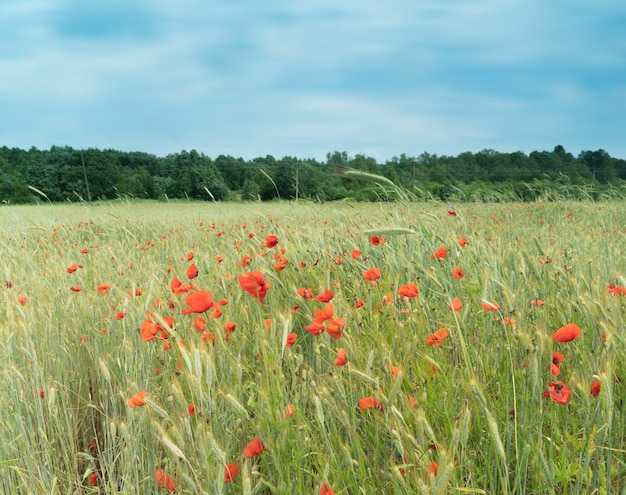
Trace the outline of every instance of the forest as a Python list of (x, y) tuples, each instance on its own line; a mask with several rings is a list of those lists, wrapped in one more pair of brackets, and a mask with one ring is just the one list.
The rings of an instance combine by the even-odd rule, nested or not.
[[(410, 198), (449, 201), (527, 201), (562, 198), (589, 200), (626, 197), (626, 160), (612, 157), (604, 150), (582, 151), (576, 157), (558, 144), (552, 151), (515, 152), (505, 153), (487, 149), (474, 153), (469, 151), (453, 156), (423, 153), (416, 157), (403, 154), (381, 163), (368, 156), (337, 151), (327, 153), (326, 161), (286, 156), (278, 159), (269, 155), (248, 160), (222, 155), (212, 158), (196, 150), (182, 151), (162, 157), (144, 152), (132, 152), (93, 148), (80, 150), (67, 146), (53, 146), (48, 150), (0, 147), (0, 201), (5, 204), (90, 201), (124, 198), (163, 200), (182, 199), (212, 201), (258, 201), (304, 199), (319, 202), (338, 200), (365, 201), (392, 201), (397, 199), (398, 185)], [(376, 176), (387, 178), (387, 182), (376, 180)]]

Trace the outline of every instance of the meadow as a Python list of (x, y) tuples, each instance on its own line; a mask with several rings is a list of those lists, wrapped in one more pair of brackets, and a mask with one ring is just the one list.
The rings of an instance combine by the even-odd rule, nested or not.
[(331, 204), (155, 203), (124, 201), (74, 205), (2, 206), (0, 346), (0, 492), (22, 494), (184, 494), (423, 494), (626, 493), (626, 408), (624, 404), (626, 368), (626, 208), (623, 202), (554, 202), (446, 205), (441, 203)]

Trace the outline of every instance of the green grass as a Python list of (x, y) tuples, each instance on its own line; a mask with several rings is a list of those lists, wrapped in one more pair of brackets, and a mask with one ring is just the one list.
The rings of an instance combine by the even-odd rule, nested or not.
[[(4, 228), (0, 244), (0, 288), (0, 395), (0, 491), (4, 493), (167, 493), (154, 479), (159, 468), (176, 484), (176, 493), (317, 494), (325, 481), (339, 494), (442, 493), (618, 493), (626, 483), (624, 386), (626, 355), (626, 297), (608, 294), (607, 285), (626, 286), (626, 209), (622, 203), (463, 204), (452, 217), (443, 204), (273, 204), (125, 203), (1, 207)], [(220, 318), (183, 313), (185, 295), (174, 295), (169, 285), (175, 276), (228, 301)], [(334, 316), (346, 319), (342, 337), (314, 336), (304, 329), (325, 304), (296, 294), (303, 286), (317, 294), (332, 289)], [(259, 270), (271, 285), (262, 304), (241, 289), (238, 276), (249, 270)], [(176, 319), (168, 340), (143, 341), (138, 329), (148, 317), (161, 324), (168, 315)], [(568, 384), (572, 396), (565, 406), (541, 395), (552, 380)], [(566, 323), (579, 324), (583, 336), (566, 344), (552, 341), (551, 334)], [(250, 460), (244, 456), (244, 447), (255, 437), (261, 437), (266, 451)], [(427, 336), (443, 326), (450, 332), (440, 348), (425, 345)], [(202, 316), (216, 343), (205, 343), (193, 324), (195, 316)], [(553, 350), (565, 355), (558, 378), (549, 374)], [(416, 283), (420, 296), (410, 300), (397, 294), (400, 285)], [(224, 465), (239, 462), (239, 472), (231, 484), (224, 484)], [(148, 393), (145, 406), (130, 408), (127, 401), (141, 389)], [(363, 411), (356, 404), (371, 395), (382, 407)], [(382, 277), (373, 285), (361, 273), (378, 266)], [(347, 349), (348, 363), (341, 368), (333, 364), (339, 348)], [(273, 269), (280, 248), (289, 262), (283, 271)], [(263, 248), (266, 234), (278, 235), (278, 247)], [(190, 281), (185, 275), (190, 262), (197, 266), (200, 276)], [(373, 233), (386, 236), (386, 243), (375, 247), (368, 240)], [(227, 341), (223, 326), (228, 320), (238, 325)], [(455, 296), (465, 305), (457, 314), (448, 307)], [(467, 271), (464, 278), (455, 281), (450, 273), (455, 266)], [(430, 258), (443, 244), (449, 253), (445, 259)], [(294, 347), (284, 347), (287, 333), (298, 334)], [(597, 398), (589, 393), (594, 379), (602, 384)], [(484, 311), (484, 302), (498, 302), (499, 311)], [(95, 290), (103, 282), (112, 286), (106, 294)], [(253, 258), (246, 269), (240, 263), (245, 254)], [(439, 466), (436, 476), (428, 472), (432, 460)], [(66, 268), (75, 263), (83, 266), (70, 274)], [(469, 240), (463, 249), (456, 241), (463, 236)], [(91, 473), (99, 474), (95, 486), (89, 483)], [(294, 416), (284, 416), (289, 403)], [(352, 260), (353, 248), (363, 252)], [(545, 306), (530, 304), (540, 298)]]

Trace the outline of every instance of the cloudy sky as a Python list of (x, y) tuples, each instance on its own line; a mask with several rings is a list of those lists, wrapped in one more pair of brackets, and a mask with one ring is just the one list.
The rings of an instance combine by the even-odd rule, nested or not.
[(382, 161), (404, 153), (415, 156), (423, 152), (451, 155), (490, 148), (503, 152), (551, 150), (559, 143), (575, 155), (582, 150), (604, 149), (614, 156), (626, 159), (626, 3), (622, 0), (295, 0), (0, 0), (0, 146), (47, 149), (52, 145), (146, 151), (160, 156), (186, 149), (196, 149), (212, 157), (228, 154), (248, 159), (267, 155), (323, 159), (330, 150), (364, 154)]

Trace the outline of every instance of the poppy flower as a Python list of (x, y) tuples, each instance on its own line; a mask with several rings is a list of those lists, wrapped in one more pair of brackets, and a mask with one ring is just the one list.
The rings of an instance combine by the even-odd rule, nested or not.
[(384, 408), (380, 401), (370, 396), (362, 398), (358, 401), (358, 408), (364, 411), (371, 409), (377, 409), (381, 410)]
[(560, 372), (560, 366), (564, 361), (564, 355), (559, 352), (554, 351), (552, 354), (551, 375), (558, 376)]
[(303, 299), (309, 299), (313, 297), (312, 289), (310, 288), (299, 288), (298, 287), (297, 292)]
[(531, 302), (532, 305), (540, 307), (545, 305), (545, 302), (539, 299), (535, 299), (531, 300)]
[(18, 303), (22, 306), (26, 306), (27, 302), (27, 300), (25, 296), (23, 295), (19, 295), (17, 298)]
[(441, 346), (444, 340), (449, 337), (449, 331), (445, 328), (441, 328), (429, 335), (426, 341), (426, 345), (431, 346)]
[(71, 291), (78, 292), (82, 291), (82, 287), (81, 287), (77, 285), (73, 285), (75, 286), (71, 286), (70, 289)]
[(332, 291), (330, 289), (326, 289), (323, 293), (316, 295), (315, 298), (318, 302), (322, 302), (325, 303), (329, 302), (333, 299), (334, 295)]
[(156, 338), (156, 336), (159, 330), (156, 324), (150, 320), (145, 320), (142, 324), (140, 328), (140, 334), (144, 342), (149, 342)]
[(240, 263), (240, 265), (244, 268), (246, 268), (253, 259), (251, 256), (247, 255), (245, 255), (242, 259)]
[(213, 333), (209, 332), (203, 332), (202, 335), (201, 340), (206, 343), (209, 343), (214, 344), (215, 341), (215, 337)]
[(223, 329), (225, 333), (225, 339), (228, 343), (229, 340), (230, 334), (235, 332), (237, 326), (237, 322), (227, 321), (223, 327)]
[(190, 279), (196, 278), (197, 277), (199, 272), (198, 271), (198, 270), (194, 263), (190, 264), (186, 272), (187, 277)]
[(457, 242), (461, 248), (465, 247), (467, 243), (467, 239), (466, 237), (462, 237), (457, 240)]
[(363, 277), (367, 280), (373, 282), (378, 279), (381, 278), (380, 268), (371, 268), (364, 272), (363, 273)]
[(275, 271), (281, 271), (285, 269), (288, 263), (288, 259), (281, 255), (277, 257), (277, 261), (274, 266)]
[(312, 324), (304, 326), (305, 331), (306, 330), (314, 336), (317, 336), (325, 331), (325, 326), (322, 324), (317, 323), (313, 322)]
[(129, 408), (130, 407), (140, 407), (145, 405), (145, 397), (147, 396), (147, 392), (143, 391), (141, 391), (132, 396), (128, 401)]
[(314, 323), (321, 324), (326, 321), (332, 318), (334, 310), (334, 306), (331, 302), (319, 310), (316, 310), (314, 314), (315, 316), (313, 320)]
[(400, 368), (396, 366), (390, 365), (389, 367), (389, 371), (394, 378), (398, 378), (398, 377), (400, 373)]
[(550, 390), (549, 394), (551, 399), (556, 402), (560, 404), (565, 405), (570, 401), (571, 391), (567, 385), (560, 381), (556, 382), (549, 382), (548, 386)]
[(88, 482), (90, 486), (96, 486), (98, 481), (99, 475), (97, 472), (91, 472), (88, 478)]
[(244, 452), (245, 457), (250, 458), (257, 456), (262, 454), (265, 448), (264, 444), (260, 438), (256, 437), (245, 447)]
[(452, 270), (452, 276), (455, 280), (459, 280), (463, 278), (466, 274), (466, 272), (460, 268), (457, 267)]
[(324, 482), (321, 487), (319, 494), (320, 495), (335, 495), (335, 492), (329, 486), (327, 482)]
[(352, 259), (355, 260), (359, 258), (361, 256), (362, 252), (358, 249), (353, 249), (352, 253), (351, 254)]
[(428, 469), (429, 473), (434, 475), (435, 476), (437, 475), (439, 466), (438, 465), (435, 461), (431, 461)]
[(590, 391), (591, 395), (595, 397), (598, 396), (601, 390), (601, 385), (600, 381), (596, 380), (592, 383)]
[(171, 282), (170, 287), (173, 293), (177, 295), (181, 295), (188, 292), (195, 287), (190, 284), (186, 283), (182, 283), (178, 278), (179, 277), (175, 277)]
[(462, 309), (463, 305), (461, 301), (458, 297), (454, 297), (456, 298), (453, 298), (450, 305), (450, 309), (454, 311), (454, 312), (458, 312)]
[(175, 491), (175, 486), (174, 482), (170, 477), (166, 475), (164, 469), (157, 469), (155, 473), (155, 479), (159, 487), (165, 487), (171, 492)]
[(444, 246), (440, 246), (438, 250), (430, 254), (430, 259), (444, 259), (448, 256), (447, 250)]
[(495, 302), (485, 302), (483, 303), (482, 304), (482, 309), (486, 311), (494, 312), (499, 310), (500, 308), (499, 304)]
[(193, 324), (195, 329), (199, 332), (201, 333), (205, 330), (206, 326), (206, 322), (203, 318), (199, 317), (196, 317)]
[(343, 366), (348, 363), (347, 353), (346, 349), (342, 348), (341, 347), (338, 351), (337, 356), (334, 362), (335, 366)]
[(370, 244), (374, 246), (380, 246), (385, 244), (386, 240), (384, 236), (383, 235), (379, 236), (375, 235), (371, 235), (369, 241), (370, 239)]
[(288, 348), (289, 347), (293, 346), (296, 342), (297, 338), (297, 334), (295, 333), (289, 333), (287, 336), (285, 344)]
[(217, 306), (213, 299), (212, 293), (204, 290), (202, 290), (192, 294), (188, 296), (184, 299), (185, 303), (190, 307), (181, 309), (181, 314), (201, 313), (205, 312), (210, 309), (218, 307)]
[(410, 299), (417, 297), (418, 297), (419, 293), (419, 290), (415, 283), (412, 282), (408, 284), (401, 286), (398, 291), (398, 295), (406, 297)]
[(194, 253), (193, 252), (189, 252), (187, 255), (187, 261), (192, 261), (194, 257)]
[(262, 303), (270, 286), (269, 282), (266, 282), (261, 271), (256, 270), (251, 272), (247, 272), (239, 276), (239, 280), (242, 290), (249, 293), (250, 296), (254, 298), (258, 298), (260, 303)]
[(76, 264), (72, 264), (66, 269), (67, 273), (73, 273), (78, 269), (78, 265)]
[(268, 234), (266, 237), (265, 242), (265, 247), (269, 249), (275, 247), (278, 243), (279, 241), (277, 236), (272, 234)]
[(224, 471), (224, 483), (231, 483), (236, 476), (237, 476), (239, 468), (238, 462), (233, 464), (230, 463), (225, 466)]
[(457, 212), (451, 209), (448, 209), (447, 211), (449, 216), (455, 217), (457, 216)]
[(345, 322), (344, 318), (331, 318), (328, 322), (326, 327), (326, 331), (329, 336), (335, 339), (339, 339), (342, 335), (341, 330), (345, 327)]
[(196, 412), (195, 410), (195, 406), (193, 403), (189, 403), (187, 407), (188, 413), (190, 418), (192, 418), (194, 417)]
[(97, 286), (96, 288), (98, 292), (105, 293), (110, 289), (110, 285), (106, 283), (102, 283), (98, 285)]
[(357, 309), (361, 308), (364, 304), (364, 302), (361, 298), (357, 298), (356, 302), (354, 303), (354, 307)]
[(571, 323), (563, 326), (556, 331), (552, 336), (553, 340), (563, 343), (571, 341), (580, 337), (581, 335), (581, 329), (575, 324)]
[(126, 316), (126, 312), (119, 312), (115, 313), (115, 319), (119, 321), (120, 320), (121, 320)]

